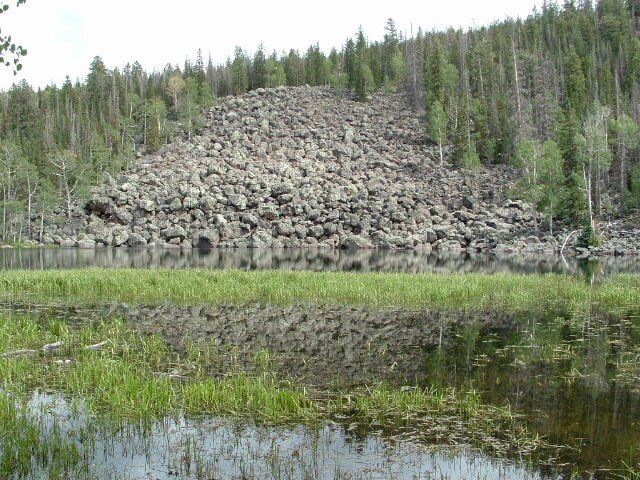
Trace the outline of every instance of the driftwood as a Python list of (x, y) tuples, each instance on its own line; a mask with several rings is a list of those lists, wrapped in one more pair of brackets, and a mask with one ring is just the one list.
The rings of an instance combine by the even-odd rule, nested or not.
[(44, 345), (41, 349), (45, 352), (51, 352), (57, 350), (64, 345), (64, 341), (60, 341), (53, 343)]
[(88, 345), (84, 347), (85, 350), (89, 350), (96, 351), (102, 349), (102, 347), (103, 347), (109, 343), (109, 341), (107, 340), (92, 345)]
[(12, 351), (4, 353), (0, 356), (3, 358), (12, 358), (24, 356), (30, 356), (35, 354), (37, 350), (27, 349), (20, 349), (18, 350)]

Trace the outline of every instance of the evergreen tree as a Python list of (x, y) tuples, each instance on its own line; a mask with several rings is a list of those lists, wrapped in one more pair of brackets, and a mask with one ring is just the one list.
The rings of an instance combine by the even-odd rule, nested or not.
[(564, 206), (563, 214), (567, 216), (575, 226), (582, 221), (585, 208), (585, 204), (584, 199), (579, 189), (579, 184), (580, 178), (578, 172), (578, 168), (580, 151), (577, 139), (579, 134), (579, 129), (576, 117), (571, 108), (566, 108), (559, 123), (558, 144), (563, 160), (563, 165), (562, 169), (565, 177), (564, 188), (564, 192), (565, 198), (563, 202)]
[(427, 104), (430, 105), (437, 101), (441, 105), (445, 105), (445, 77), (447, 68), (447, 64), (442, 46), (438, 38), (434, 38), (430, 47), (427, 60), (424, 67), (424, 77), (426, 97)]
[[(366, 41), (362, 30), (359, 30), (355, 47), (355, 56), (353, 76), (353, 84), (355, 91), (357, 101), (366, 101), (367, 97), (367, 62), (367, 50)], [(372, 76), (369, 69), (369, 76)]]
[(292, 49), (289, 53), (285, 61), (285, 72), (287, 80), (287, 85), (292, 86), (297, 86), (304, 85), (305, 81), (305, 71), (304, 60), (302, 59), (297, 51)]
[(634, 120), (626, 114), (622, 114), (616, 119), (612, 121), (610, 127), (615, 136), (614, 139), (616, 149), (618, 164), (619, 192), (623, 194), (628, 190), (627, 180), (628, 176), (627, 172), (629, 168), (631, 155), (638, 147), (640, 143), (640, 129)]
[(263, 88), (267, 85), (267, 69), (266, 60), (264, 52), (262, 45), (260, 45), (253, 58), (251, 66), (251, 73), (250, 84), (252, 89)]
[(344, 62), (344, 66), (345, 72), (347, 76), (347, 88), (351, 89), (355, 87), (356, 61), (356, 53), (355, 44), (352, 39), (348, 39), (345, 45), (343, 54)]
[(567, 103), (576, 114), (580, 116), (584, 115), (586, 111), (587, 101), (587, 90), (585, 77), (582, 67), (582, 63), (575, 49), (571, 49), (567, 56), (565, 64), (566, 73), (565, 75)]
[(249, 86), (248, 79), (248, 66), (245, 55), (240, 47), (236, 47), (234, 59), (231, 65), (231, 89), (233, 94), (236, 95), (242, 94), (246, 92)]

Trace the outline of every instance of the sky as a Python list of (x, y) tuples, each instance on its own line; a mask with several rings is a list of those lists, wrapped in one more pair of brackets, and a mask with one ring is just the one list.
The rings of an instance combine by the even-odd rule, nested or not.
[(107, 2), (92, 0), (31, 0), (16, 9), (14, 0), (0, 0), (11, 8), (0, 16), (0, 27), (3, 34), (11, 34), (15, 42), (27, 48), (28, 54), (23, 61), (23, 71), (16, 76), (8, 68), (0, 69), (0, 89), (5, 89), (24, 78), (35, 88), (53, 84), (61, 85), (67, 74), (73, 80), (86, 78), (91, 60), (99, 55), (110, 69), (138, 60), (146, 70), (160, 70), (168, 63), (183, 66), (185, 58), (195, 59), (197, 49), (201, 49), (206, 60), (210, 53), (214, 63), (223, 63), (239, 45), (251, 55), (262, 42), (267, 53), (295, 48), (303, 52), (312, 44), (318, 43), (327, 54), (332, 47), (338, 48), (361, 27), (369, 40), (382, 40), (387, 18), (393, 18), (398, 30), (408, 35), (420, 26), (425, 30), (480, 26), (511, 17), (525, 18), (536, 8), (541, 9), (542, 0), (327, 0), (316, 2), (293, 0), (229, 0), (222, 2), (199, 0), (111, 0)]

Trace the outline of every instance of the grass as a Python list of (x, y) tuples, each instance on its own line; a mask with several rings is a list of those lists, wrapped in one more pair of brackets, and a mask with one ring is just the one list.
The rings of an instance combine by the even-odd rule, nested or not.
[[(382, 384), (349, 391), (314, 391), (289, 379), (278, 378), (270, 367), (273, 359), (268, 352), (261, 351), (223, 373), (219, 373), (219, 358), (227, 353), (210, 343), (189, 343), (185, 352), (179, 354), (157, 336), (142, 336), (118, 319), (75, 327), (58, 320), (44, 320), (9, 315), (0, 317), (0, 414), (4, 415), (0, 429), (0, 451), (10, 456), (5, 463), (18, 475), (27, 463), (34, 461), (53, 469), (76, 467), (84, 457), (78, 452), (76, 443), (64, 442), (62, 435), (46, 437), (36, 423), (30, 422), (24, 406), (35, 390), (56, 391), (72, 401), (80, 401), (97, 424), (83, 434), (90, 436), (101, 428), (118, 429), (131, 425), (148, 425), (164, 418), (185, 415), (190, 418), (222, 416), (268, 424), (292, 424), (319, 425), (328, 420), (356, 423), (365, 429), (377, 424), (389, 429), (409, 430), (424, 438), (475, 444), (483, 449), (525, 455), (541, 445), (529, 438), (509, 409), (483, 405), (475, 393), (410, 387), (398, 388)], [(25, 433), (16, 435), (10, 433), (18, 430)]]
[[(195, 364), (193, 350), (188, 358), (179, 357), (159, 336), (140, 336), (118, 319), (75, 329), (58, 320), (50, 320), (42, 324), (30, 318), (0, 317), (0, 356), (0, 385), (4, 390), (25, 395), (37, 388), (54, 390), (82, 400), (94, 410), (99, 411), (108, 408), (111, 417), (140, 419), (161, 417), (183, 411), (193, 414), (228, 414), (238, 417), (249, 417), (267, 421), (287, 421), (300, 420), (313, 411), (303, 390), (283, 382), (279, 383), (271, 373), (263, 371), (257, 366), (249, 371), (235, 373), (215, 379), (206, 375), (208, 368), (203, 359), (217, 357), (213, 352), (203, 352), (199, 356), (203, 361)], [(62, 346), (51, 352), (43, 351), (42, 346), (61, 342)], [(100, 350), (92, 350), (85, 347), (106, 342)]]
[(635, 468), (631, 466), (627, 465), (625, 465), (626, 468), (624, 473), (620, 475), (616, 476), (619, 478), (623, 480), (640, 480), (640, 468)]
[(15, 400), (4, 392), (0, 392), (0, 478), (22, 478), (39, 469), (46, 469), (48, 478), (87, 478), (87, 465), (83, 458), (79, 449), (75, 443), (66, 439), (58, 428), (44, 429), (36, 415), (23, 405), (17, 404)]
[(314, 272), (181, 270), (84, 269), (79, 270), (23, 271), (5, 271), (0, 274), (0, 290), (11, 296), (31, 294), (46, 298), (62, 297), (90, 301), (116, 300), (154, 303), (168, 301), (179, 303), (266, 302), (282, 304), (300, 302), (385, 306), (452, 308), (505, 308), (511, 310), (525, 310), (552, 302), (562, 302), (570, 306), (578, 306), (587, 302), (598, 304), (607, 309), (622, 309), (636, 305), (640, 294), (640, 275), (619, 275), (610, 277), (595, 287), (589, 286), (578, 277), (552, 274), (538, 275), (494, 274), (425, 274)]

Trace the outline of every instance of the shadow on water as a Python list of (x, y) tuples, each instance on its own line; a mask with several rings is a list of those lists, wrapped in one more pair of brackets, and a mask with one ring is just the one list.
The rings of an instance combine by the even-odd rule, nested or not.
[(16, 303), (4, 306), (9, 310), (51, 315), (73, 320), (119, 316), (146, 333), (159, 333), (179, 350), (185, 338), (203, 338), (242, 351), (253, 352), (266, 348), (276, 353), (276, 368), (311, 385), (332, 388), (354, 386), (380, 381), (398, 385), (407, 384), (477, 390), (483, 401), (496, 405), (510, 404), (513, 411), (524, 416), (529, 428), (553, 444), (563, 446), (553, 466), (539, 473), (548, 478), (560, 467), (568, 477), (575, 472), (584, 472), (583, 478), (611, 478), (612, 472), (621, 470), (623, 462), (631, 463), (640, 461), (640, 308), (637, 304), (618, 314), (600, 313), (595, 305), (585, 305), (581, 311), (567, 311), (565, 307), (548, 308), (517, 315), (490, 311), (479, 312), (376, 309), (360, 307), (245, 305), (192, 306), (115, 304), (89, 307), (58, 306), (42, 308)]
[[(416, 251), (354, 250), (311, 249), (216, 249), (210, 250), (155, 249), (113, 248), (91, 249), (65, 248), (16, 248), (12, 249), (0, 249), (0, 269), (48, 269), (63, 268), (67, 269), (93, 267), (237, 269), (256, 270), (270, 269), (344, 271), (378, 271), (414, 273), (423, 272), (452, 273), (478, 272), (547, 273), (580, 273), (584, 268), (584, 262), (574, 259), (563, 260), (558, 256), (507, 254), (431, 253)], [(598, 262), (603, 274), (626, 272), (640, 272), (640, 259), (633, 257), (607, 257)]]

